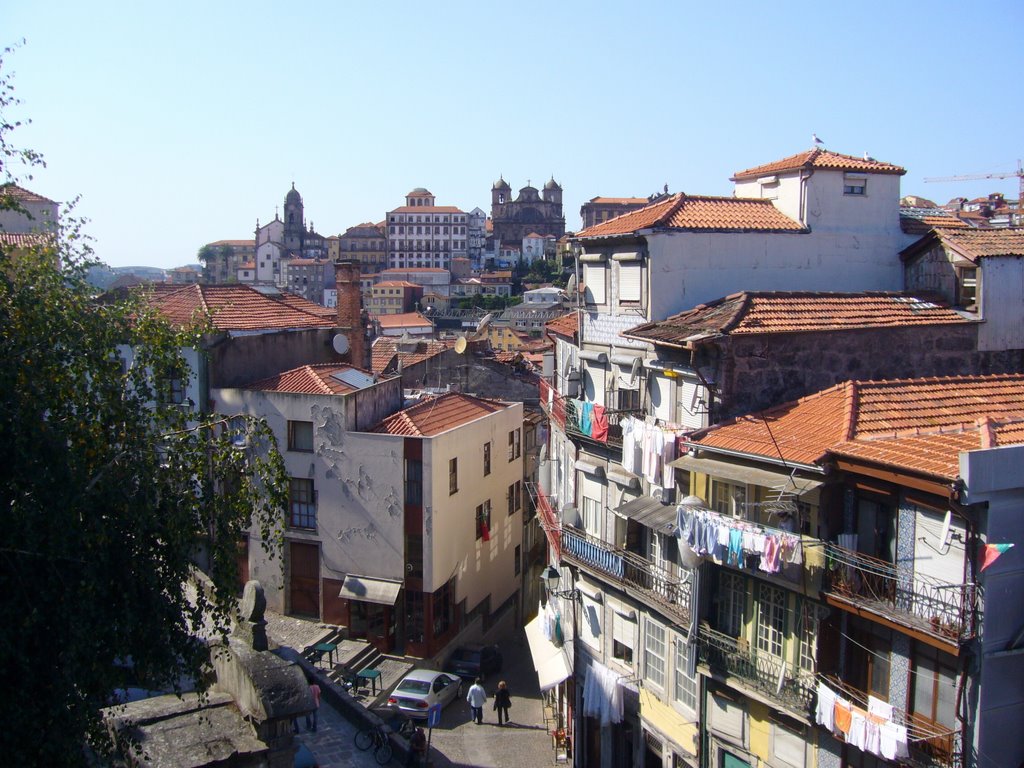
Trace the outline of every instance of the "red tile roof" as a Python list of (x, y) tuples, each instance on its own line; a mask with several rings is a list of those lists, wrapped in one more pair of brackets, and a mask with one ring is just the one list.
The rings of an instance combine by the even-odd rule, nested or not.
[(730, 180), (737, 181), (807, 168), (856, 172), (904, 175), (906, 171), (900, 166), (871, 159), (866, 159), (815, 148), (769, 163), (737, 172)]
[(376, 315), (372, 318), (377, 321), (382, 328), (419, 327), (425, 327), (432, 328), (433, 325), (431, 321), (418, 312), (408, 312), (410, 313)]
[(408, 436), (432, 437), (509, 407), (509, 403), (487, 400), (460, 393), (450, 393), (424, 400), (383, 420), (372, 432)]
[(326, 307), (289, 292), (283, 292), (273, 296), (274, 300), (278, 301), (286, 306), (324, 318), (335, 319), (337, 315), (336, 309)]
[(43, 233), (13, 233), (0, 231), (0, 245), (5, 245), (16, 248), (28, 248), (42, 245), (53, 244), (55, 241), (53, 236)]
[(547, 332), (554, 333), (570, 339), (574, 339), (578, 332), (578, 317), (576, 312), (569, 313), (545, 322), (545, 328)]
[(373, 374), (352, 366), (340, 364), (319, 364), (302, 366), (247, 385), (246, 389), (254, 390), (316, 395), (336, 395), (358, 391), (358, 387), (334, 377), (334, 374), (352, 371), (372, 379)]
[(614, 205), (629, 205), (646, 204), (649, 198), (611, 197), (599, 197), (591, 198), (588, 202), (590, 203)]
[(208, 244), (211, 246), (221, 246), (226, 245), (236, 247), (247, 248), (245, 247), (251, 248), (255, 246), (255, 240), (233, 239), (228, 239), (224, 240), (219, 240)]
[(944, 246), (951, 248), (967, 258), (975, 261), (979, 258), (991, 256), (1024, 256), (1024, 230), (1016, 229), (1002, 229), (980, 230), (968, 227), (964, 229), (936, 229), (936, 235)]
[(454, 342), (449, 343), (444, 341), (428, 339), (420, 339), (408, 343), (409, 348), (406, 352), (400, 349), (400, 338), (382, 336), (374, 340), (371, 352), (371, 367), (373, 372), (379, 374), (391, 367), (396, 360), (400, 362), (405, 369), (441, 354), (453, 346)]
[(901, 227), (902, 231), (908, 234), (925, 234), (937, 227), (950, 228), (969, 228), (968, 224), (962, 221), (943, 209), (936, 207), (928, 208), (905, 206), (901, 206), (899, 210)]
[(687, 343), (727, 335), (836, 331), (875, 328), (971, 323), (939, 299), (893, 292), (832, 293), (824, 292), (741, 292), (697, 307), (659, 322), (644, 324), (623, 332), (623, 336), (658, 343), (681, 346)]
[(245, 285), (190, 285), (171, 291), (156, 291), (146, 293), (148, 303), (174, 324), (185, 325), (207, 316), (215, 329), (222, 331), (252, 331), (335, 327), (333, 312), (330, 317), (294, 307), (295, 299), (278, 300)]
[(908, 380), (847, 382), (810, 396), (751, 415), (740, 417), (692, 434), (691, 441), (700, 446), (804, 464), (818, 463), (829, 453), (950, 480), (957, 476), (959, 451), (1024, 441), (1024, 373), (1006, 375), (941, 377)]
[(804, 232), (804, 227), (775, 208), (770, 200), (725, 197), (693, 196), (677, 193), (665, 199), (586, 229), (577, 234), (579, 238), (600, 237), (630, 234), (643, 229), (678, 229), (698, 231), (723, 231)]
[(0, 198), (4, 197), (16, 200), (23, 203), (52, 203), (56, 202), (43, 196), (12, 183), (6, 184), (0, 184)]

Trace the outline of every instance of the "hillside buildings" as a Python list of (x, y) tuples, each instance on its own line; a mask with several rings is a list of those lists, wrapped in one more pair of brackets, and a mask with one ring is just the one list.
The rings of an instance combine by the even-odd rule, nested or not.
[(388, 267), (401, 269), (422, 267), (448, 269), (451, 258), (463, 258), (467, 256), (468, 232), (468, 215), (455, 206), (437, 206), (434, 195), (424, 188), (418, 187), (406, 195), (406, 204), (387, 213)]

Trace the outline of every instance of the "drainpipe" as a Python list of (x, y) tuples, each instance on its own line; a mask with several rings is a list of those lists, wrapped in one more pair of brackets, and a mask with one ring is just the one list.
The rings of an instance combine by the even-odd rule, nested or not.
[(807, 183), (814, 174), (814, 168), (808, 168), (806, 177), (802, 169), (800, 176), (800, 190), (799, 213), (800, 223), (809, 228), (806, 218), (807, 200)]

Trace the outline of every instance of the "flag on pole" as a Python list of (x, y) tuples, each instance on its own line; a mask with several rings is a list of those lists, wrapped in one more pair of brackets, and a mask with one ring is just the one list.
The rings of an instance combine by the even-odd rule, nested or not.
[(1015, 545), (1012, 543), (1000, 543), (996, 544), (984, 544), (981, 553), (981, 563), (979, 568), (979, 572), (983, 571), (1004, 553)]

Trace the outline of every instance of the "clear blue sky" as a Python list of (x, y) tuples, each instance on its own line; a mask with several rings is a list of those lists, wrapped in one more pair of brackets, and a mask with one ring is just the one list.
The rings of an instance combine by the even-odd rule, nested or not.
[(1024, 58), (1024, 4), (1010, 2), (984, 8), (950, 2), (769, 3), (613, 2), (232, 2), (200, 3), (0, 2), (1, 43), (27, 42), (5, 62), (22, 103), (16, 115), (34, 120), (12, 138), (44, 153), (49, 166), (25, 186), (61, 202), (79, 195), (98, 256), (111, 265), (175, 266), (191, 262), (206, 241), (251, 238), (256, 220), (270, 220), (293, 181), (303, 196), (307, 219), (325, 236), (363, 221), (380, 221), (413, 187), (427, 186), (440, 204), (489, 210), (491, 184), (502, 174), (516, 191), (530, 181), (539, 188), (551, 175), (563, 186), (567, 227), (578, 230), (580, 204), (594, 196), (644, 196), (664, 186), (694, 194), (732, 194), (731, 173), (810, 148), (813, 131), (834, 151), (875, 157), (907, 168), (901, 191), (944, 202), (957, 195), (975, 197), (997, 191), (1016, 198), (1016, 179), (924, 184), (924, 177), (1013, 171), (1023, 152), (1024, 105), (1018, 81)]

